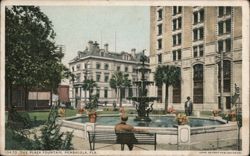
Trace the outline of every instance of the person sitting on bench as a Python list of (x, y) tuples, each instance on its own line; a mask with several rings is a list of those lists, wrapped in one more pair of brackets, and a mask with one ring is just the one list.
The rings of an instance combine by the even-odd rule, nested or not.
[[(138, 131), (140, 130), (134, 128), (132, 125), (126, 124), (127, 119), (128, 121), (128, 116), (124, 114), (122, 115), (121, 116), (121, 122), (117, 124), (116, 124), (115, 128), (115, 132), (117, 136), (117, 141), (119, 144), (120, 142), (122, 146), (122, 150), (124, 150), (124, 144), (128, 144), (127, 145), (130, 151), (132, 150), (134, 146), (134, 145), (132, 144), (137, 142), (137, 139), (135, 137), (133, 132)], [(127, 134), (123, 132), (128, 132)], [(121, 134), (118, 133), (120, 132)]]

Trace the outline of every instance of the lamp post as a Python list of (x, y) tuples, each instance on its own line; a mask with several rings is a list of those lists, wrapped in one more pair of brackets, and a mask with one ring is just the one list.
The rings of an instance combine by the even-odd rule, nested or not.
[(224, 78), (223, 65), (224, 55), (222, 50), (220, 53), (220, 80), (221, 78), (220, 83), (220, 89), (221, 87), (220, 94), (220, 103), (222, 111), (224, 111), (223, 95), (224, 89), (224, 81), (223, 83)]

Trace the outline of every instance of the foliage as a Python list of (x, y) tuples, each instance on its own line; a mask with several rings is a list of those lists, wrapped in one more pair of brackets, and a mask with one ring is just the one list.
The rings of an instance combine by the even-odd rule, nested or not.
[(35, 137), (35, 145), (34, 149), (39, 150), (68, 150), (72, 149), (72, 145), (71, 141), (73, 136), (73, 132), (68, 132), (65, 134), (64, 132), (60, 132), (61, 125), (56, 124), (56, 118), (58, 117), (58, 113), (57, 109), (53, 107), (54, 108), (52, 108), (47, 121), (45, 124), (45, 125), (41, 130), (41, 136), (38, 137), (35, 133), (34, 139)]
[(238, 112), (238, 113), (234, 110), (230, 110), (230, 111), (222, 113), (220, 113), (220, 115), (222, 118), (223, 119), (227, 121), (237, 121), (238, 126), (241, 127), (242, 127), (242, 116), (241, 112)]
[(178, 113), (176, 117), (176, 120), (179, 125), (183, 125), (188, 123), (188, 118), (185, 114), (179, 113)]
[(6, 126), (5, 131), (5, 149), (8, 150), (31, 150), (34, 144), (34, 141), (23, 135), (19, 133), (18, 133), (12, 129), (10, 127)]
[(23, 129), (29, 128), (33, 125), (32, 124), (29, 114), (25, 112), (23, 113), (21, 113), (17, 112), (16, 107), (13, 106), (9, 111), (8, 115), (8, 119), (7, 126), (11, 128), (13, 130), (14, 130), (18, 131), (22, 133)]
[(165, 96), (165, 110), (169, 109), (168, 108), (168, 89), (170, 85), (174, 86), (178, 85), (179, 82), (180, 84), (181, 76), (181, 71), (179, 67), (168, 65), (164, 65), (162, 66), (158, 66), (155, 73), (154, 78), (156, 85), (156, 86), (161, 87), (164, 83), (166, 87), (165, 90), (166, 95)]
[(97, 88), (98, 87), (96, 82), (93, 80), (92, 79), (90, 80), (87, 79), (86, 81), (85, 79), (82, 86), (84, 90), (89, 92), (89, 100), (87, 104), (86, 103), (85, 108), (89, 110), (89, 111), (93, 111), (96, 107), (97, 109), (99, 97), (98, 93), (94, 95), (93, 94), (94, 88)]
[(212, 115), (215, 116), (219, 116), (217, 115), (221, 114), (221, 110), (219, 109), (215, 109), (213, 110), (212, 111)]
[(127, 74), (123, 74), (122, 72), (118, 71), (119, 72), (115, 72), (114, 75), (113, 73), (109, 82), (111, 88), (114, 89), (115, 89), (116, 93), (117, 95), (119, 90), (120, 98), (119, 96), (120, 102), (120, 107), (122, 107), (122, 91), (123, 89), (131, 86), (131, 80), (128, 79), (129, 75)]
[(97, 83), (92, 79), (89, 80), (88, 78), (86, 81), (85, 79), (82, 86), (83, 88), (83, 90), (88, 91), (89, 91), (89, 95), (93, 95), (92, 94), (94, 90), (94, 88), (97, 88)]
[(39, 7), (33, 6), (13, 6), (11, 7), (6, 7), (6, 75), (6, 82), (7, 88), (11, 91), (11, 86), (14, 85), (23, 87), (25, 90), (25, 109), (27, 109), (27, 104), (28, 92), (32, 87), (41, 88), (49, 88), (54, 91), (55, 91), (63, 76), (67, 76), (67, 68), (60, 62), (64, 54), (60, 51), (56, 50), (57, 48), (54, 41), (55, 34), (52, 23), (46, 15), (41, 11)]

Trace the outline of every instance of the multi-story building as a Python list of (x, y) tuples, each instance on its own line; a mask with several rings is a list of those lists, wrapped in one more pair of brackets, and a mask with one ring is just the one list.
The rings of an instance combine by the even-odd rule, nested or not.
[[(193, 7), (189, 6), (153, 6), (150, 10), (150, 17), (151, 19), (150, 30), (151, 28), (150, 67), (153, 73), (158, 65), (174, 65), (181, 68), (181, 82), (179, 86), (169, 87), (169, 106), (173, 105), (177, 109), (184, 109), (184, 103), (188, 95), (191, 97), (194, 104), (194, 109), (199, 110), (208, 110), (220, 108), (229, 109), (232, 107), (231, 98), (235, 90), (235, 84), (242, 89), (242, 8), (226, 6), (210, 7), (197, 6)], [(161, 98), (155, 103), (160, 107), (164, 107), (163, 103), (165, 96), (164, 86), (160, 87), (155, 87), (151, 93)], [(223, 72), (220, 71), (223, 62)], [(223, 92), (221, 92), (221, 86), (223, 86)], [(220, 80), (223, 74), (223, 81)]]
[[(106, 104), (110, 104), (117, 100), (115, 90), (110, 88), (109, 81), (111, 77), (114, 72), (119, 71), (129, 74), (129, 78), (132, 82), (138, 80), (138, 76), (137, 71), (138, 65), (140, 64), (139, 59), (142, 53), (136, 53), (136, 49), (132, 49), (130, 53), (126, 52), (116, 53), (118, 52), (110, 52), (107, 44), (104, 45), (104, 49), (100, 49), (98, 42), (89, 41), (86, 49), (82, 51), (78, 51), (77, 55), (74, 59), (69, 62), (69, 67), (71, 71), (75, 76), (74, 83), (72, 80), (70, 83), (70, 97), (71, 101), (75, 104), (83, 103), (87, 102), (88, 93), (83, 90), (82, 86), (85, 79), (92, 79), (97, 82), (98, 88), (94, 92), (99, 92), (99, 99), (100, 103)], [(134, 96), (136, 93), (136, 88), (132, 86), (131, 88), (125, 88), (125, 91), (123, 95), (121, 95), (123, 98), (123, 103), (129, 103), (132, 101), (127, 101), (126, 97), (130, 96)]]

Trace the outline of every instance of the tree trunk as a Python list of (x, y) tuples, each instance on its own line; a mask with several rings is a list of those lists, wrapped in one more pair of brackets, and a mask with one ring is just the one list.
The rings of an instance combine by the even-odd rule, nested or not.
[(7, 97), (6, 102), (7, 102), (8, 114), (8, 121), (12, 120), (11, 119), (12, 113), (11, 114), (12, 110), (11, 112), (13, 106), (12, 101), (12, 83), (7, 83), (7, 88), (6, 86), (7, 90), (7, 93), (6, 91), (7, 96), (5, 97)]
[(120, 96), (119, 94), (120, 100), (120, 107), (122, 107), (122, 88), (120, 88)]
[(53, 100), (52, 102), (53, 98), (53, 89), (51, 89), (50, 94), (50, 105), (52, 108), (52, 104)]
[(28, 101), (28, 88), (26, 85), (24, 88), (25, 97), (24, 102), (24, 107), (25, 111), (29, 110), (30, 106), (29, 108)]
[(167, 84), (166, 83), (165, 90), (165, 112), (167, 112), (168, 108), (168, 89), (169, 85)]

